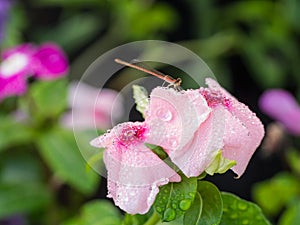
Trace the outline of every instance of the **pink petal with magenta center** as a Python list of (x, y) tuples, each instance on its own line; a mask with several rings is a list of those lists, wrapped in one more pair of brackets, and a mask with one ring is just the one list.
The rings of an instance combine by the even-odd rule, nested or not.
[[(206, 81), (207, 84), (212, 93), (218, 93), (222, 95), (224, 99), (227, 99), (226, 104), (228, 105), (221, 104), (231, 113), (226, 115), (226, 133), (224, 139), (223, 157), (237, 161), (237, 165), (233, 167), (233, 171), (240, 176), (243, 174), (252, 156), (256, 149), (259, 145), (264, 135), (264, 128), (261, 122), (251, 110), (247, 106), (240, 102), (236, 99), (224, 89), (213, 79), (207, 78)], [(236, 135), (231, 136), (230, 131), (232, 129), (234, 130)], [(248, 132), (245, 131), (246, 128)], [(235, 138), (235, 141), (232, 139)]]
[(153, 203), (158, 192), (158, 187), (169, 182), (177, 182), (181, 179), (179, 175), (166, 164), (156, 155), (144, 145), (144, 141), (147, 135), (148, 129), (145, 123), (135, 122), (137, 123), (128, 122), (119, 125), (115, 127), (108, 133), (92, 141), (91, 144), (98, 147), (105, 147), (104, 160), (107, 171), (108, 186), (109, 192), (108, 196), (113, 198), (116, 205), (125, 211), (132, 214), (138, 213), (142, 214), (147, 213)]

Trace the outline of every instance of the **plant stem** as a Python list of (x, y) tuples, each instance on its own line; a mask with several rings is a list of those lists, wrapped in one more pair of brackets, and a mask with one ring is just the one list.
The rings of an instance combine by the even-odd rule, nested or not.
[(157, 224), (157, 221), (158, 223), (160, 219), (157, 213), (154, 211), (152, 215), (144, 224), (145, 225), (153, 225)]

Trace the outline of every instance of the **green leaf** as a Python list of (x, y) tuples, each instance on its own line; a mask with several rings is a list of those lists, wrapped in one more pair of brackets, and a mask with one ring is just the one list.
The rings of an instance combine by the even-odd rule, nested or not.
[(6, 116), (0, 116), (0, 152), (10, 146), (14, 146), (22, 144), (25, 142), (30, 141), (32, 136), (31, 130), (26, 125), (16, 121), (16, 119)]
[(97, 172), (97, 173), (102, 175), (106, 174), (106, 170), (105, 165), (103, 159), (103, 157), (105, 149), (103, 148), (94, 148), (96, 147), (90, 145), (90, 141), (94, 139), (94, 138), (103, 134), (104, 134), (104, 132), (93, 130), (77, 130), (73, 132), (76, 140), (77, 147), (78, 147), (83, 157), (86, 161), (87, 162), (86, 167), (87, 171), (92, 169)]
[(210, 225), (219, 224), (222, 216), (223, 209), (223, 205), (221, 195), (217, 187), (211, 183), (207, 181), (199, 181), (198, 184), (197, 193), (194, 201), (192, 205), (189, 210), (185, 213), (184, 218), (184, 225)]
[(23, 108), (24, 108), (28, 115), (32, 115), (36, 119), (39, 121), (42, 121), (46, 119), (57, 119), (60, 115), (67, 107), (67, 79), (58, 79), (53, 81), (39, 81), (34, 83), (31, 87), (28, 94), (25, 99), (21, 102)]
[(133, 97), (135, 100), (137, 112), (138, 110), (143, 116), (145, 119), (145, 111), (147, 108), (149, 104), (149, 100), (147, 90), (143, 87), (138, 85), (134, 85), (132, 86), (133, 90)]
[(251, 74), (256, 81), (265, 88), (280, 87), (285, 84), (286, 73), (284, 64), (278, 60), (274, 57), (270, 57), (265, 46), (259, 41), (250, 39), (252, 40), (243, 40), (248, 44), (243, 46), (242, 55), (246, 62), (250, 67)]
[(180, 218), (177, 219), (166, 223), (161, 221), (156, 224), (157, 225), (182, 225), (183, 224), (183, 220), (181, 216)]
[(298, 201), (297, 201), (289, 207), (285, 211), (280, 219), (278, 224), (281, 225), (300, 225), (300, 213), (299, 215), (300, 209), (300, 202), (298, 198)]
[(34, 183), (9, 184), (0, 183), (0, 219), (12, 215), (16, 214), (25, 213), (35, 212), (45, 207), (50, 203), (51, 199), (51, 195), (47, 188), (40, 184)]
[(0, 183), (11, 184), (17, 184), (15, 185), (26, 183), (35, 183), (42, 182), (44, 179), (42, 171), (42, 163), (40, 162), (40, 158), (35, 155), (33, 157), (32, 152), (20, 152), (14, 151), (13, 153), (9, 151), (1, 154), (0, 163)]
[(186, 212), (184, 215), (183, 224), (186, 225), (188, 224), (193, 225), (200, 224), (201, 222), (202, 213), (203, 205), (203, 201), (200, 193), (198, 192), (197, 192), (193, 203), (190, 208)]
[(231, 160), (227, 159), (222, 156), (222, 152), (223, 151), (219, 150), (214, 158), (214, 159), (210, 164), (205, 170), (206, 173), (212, 176), (215, 173), (223, 174), (224, 173), (231, 168), (236, 165), (236, 161), (235, 160)]
[(286, 158), (290, 167), (295, 173), (300, 175), (300, 153), (295, 149), (291, 148), (291, 149), (288, 150), (290, 151), (286, 151)]
[(120, 225), (121, 223), (121, 216), (119, 212), (116, 207), (115, 207), (109, 202), (105, 200), (95, 200), (91, 202), (89, 202), (83, 206), (83, 207), (80, 211), (80, 215), (68, 221), (63, 223), (63, 225)]
[(280, 212), (281, 209), (290, 201), (294, 199), (300, 192), (300, 183), (297, 178), (292, 175), (288, 173), (280, 173), (271, 179), (266, 181), (256, 184), (253, 189), (253, 198), (263, 210), (266, 214), (271, 215), (275, 215)]
[[(57, 24), (53, 27), (44, 27), (39, 30), (33, 34), (33, 39), (41, 43), (50, 40), (60, 45), (64, 50), (70, 54), (74, 53), (80, 49), (93, 39), (98, 32), (103, 28), (103, 24), (101, 19), (99, 19), (99, 15), (95, 13), (90, 12), (88, 13), (84, 13), (76, 14), (72, 17), (63, 19)], [(78, 29), (78, 24), (81, 24), (80, 29)]]
[(197, 190), (197, 178), (187, 178), (182, 175), (182, 181), (179, 183), (170, 183), (161, 187), (160, 186), (160, 191), (157, 196), (154, 205), (155, 209), (162, 219), (162, 221), (168, 222), (176, 219), (182, 216), (190, 207), (193, 201)]
[(243, 224), (252, 225), (270, 225), (270, 222), (266, 219), (261, 210), (257, 205), (248, 201), (246, 201), (232, 194), (224, 192), (222, 192), (223, 206), (223, 214), (220, 225), (239, 225)]
[(86, 170), (86, 163), (78, 148), (72, 132), (65, 130), (54, 129), (46, 133), (42, 134), (38, 137), (37, 142), (40, 152), (44, 159), (53, 171), (59, 178), (83, 193), (87, 194), (93, 192), (97, 186), (99, 179), (97, 174), (92, 170)]

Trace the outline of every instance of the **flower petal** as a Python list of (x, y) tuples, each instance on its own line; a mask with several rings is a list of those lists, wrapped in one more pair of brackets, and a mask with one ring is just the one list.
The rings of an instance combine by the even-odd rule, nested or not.
[(26, 92), (27, 88), (27, 83), (25, 78), (21, 76), (14, 76), (6, 79), (4, 79), (0, 77), (0, 101), (5, 98), (9, 96), (19, 95), (23, 95)]
[(36, 77), (40, 79), (55, 79), (62, 76), (66, 75), (68, 71), (68, 61), (66, 56), (62, 49), (57, 45), (53, 43), (45, 43), (39, 47), (33, 57), (35, 61), (33, 67), (35, 74)]
[(146, 141), (152, 144), (158, 145), (164, 148), (169, 153), (170, 157), (174, 151), (180, 150), (191, 140), (195, 132), (203, 121), (205, 121), (211, 111), (202, 95), (196, 90), (191, 90), (179, 92), (169, 88), (162, 88), (160, 87), (153, 90), (150, 96), (150, 102), (146, 116), (145, 121), (149, 126), (150, 134)]
[(111, 128), (113, 123), (120, 119), (123, 114), (123, 99), (122, 95), (118, 92), (111, 89), (98, 89), (82, 82), (80, 83), (74, 82), (70, 84), (68, 95), (68, 100), (69, 104), (72, 109), (72, 112), (67, 113), (63, 116), (61, 121), (63, 125), (69, 128), (84, 129), (92, 128), (105, 129)]
[[(223, 156), (226, 158), (237, 161), (237, 165), (233, 167), (233, 171), (240, 176), (243, 174), (252, 156), (256, 149), (259, 145), (264, 135), (264, 128), (261, 122), (251, 110), (247, 106), (240, 102), (236, 99), (224, 89), (213, 79), (207, 78), (206, 82), (210, 90), (217, 93), (221, 93), (224, 98), (229, 100), (229, 103), (224, 107), (231, 113), (226, 116), (227, 121), (226, 122), (227, 131), (225, 135), (224, 140)], [(229, 143), (238, 143), (242, 143), (239, 148), (237, 145), (234, 150), (230, 147)], [(231, 142), (233, 137), (229, 133), (232, 128), (235, 132), (235, 142)], [(245, 132), (246, 128), (248, 132)], [(247, 133), (247, 137), (245, 137), (246, 133)], [(228, 144), (226, 147), (226, 143)]]
[(34, 47), (30, 44), (23, 44), (10, 49), (5, 50), (2, 54), (3, 60), (0, 65), (0, 75), (3, 79), (7, 79), (11, 77), (18, 76), (28, 77), (32, 72), (31, 66), (32, 64), (32, 55), (35, 51)]
[(175, 151), (170, 154), (169, 155), (171, 159), (187, 177), (195, 177), (200, 175), (207, 168), (214, 158), (218, 150), (222, 149), (223, 145), (223, 138), (225, 130), (225, 121), (223, 116), (225, 111), (222, 107), (218, 107), (218, 108), (211, 112), (211, 113), (205, 122), (202, 123), (194, 135), (190, 142), (179, 151)]
[(116, 205), (117, 205), (126, 212), (134, 214), (138, 213), (143, 214), (147, 212), (153, 203), (158, 192), (158, 187), (169, 182), (176, 182), (180, 181), (180, 176), (166, 164), (154, 153), (144, 145), (145, 136), (147, 135), (147, 128), (145, 123), (135, 122), (137, 123), (128, 122), (119, 125), (115, 127), (108, 133), (92, 141), (92, 145), (106, 148), (104, 154), (104, 161), (107, 170), (108, 188), (109, 193), (108, 196), (113, 198)]

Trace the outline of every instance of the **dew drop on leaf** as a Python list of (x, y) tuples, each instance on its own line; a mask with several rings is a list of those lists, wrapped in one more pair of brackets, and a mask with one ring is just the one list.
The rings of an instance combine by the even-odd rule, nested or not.
[(164, 213), (163, 217), (163, 221), (169, 222), (170, 221), (174, 220), (175, 216), (176, 218), (176, 214), (175, 210), (171, 209), (173, 208), (168, 208)]
[(180, 209), (184, 211), (188, 210), (190, 207), (192, 202), (190, 201), (192, 200), (187, 199), (183, 199), (185, 200), (180, 201), (179, 206)]
[(230, 216), (231, 219), (234, 219), (238, 218), (238, 214), (236, 213), (232, 213)]
[(248, 208), (247, 205), (242, 202), (238, 203), (238, 209), (241, 210), (246, 210)]
[(156, 211), (160, 213), (161, 211), (162, 213), (162, 209), (160, 207), (156, 207)]

